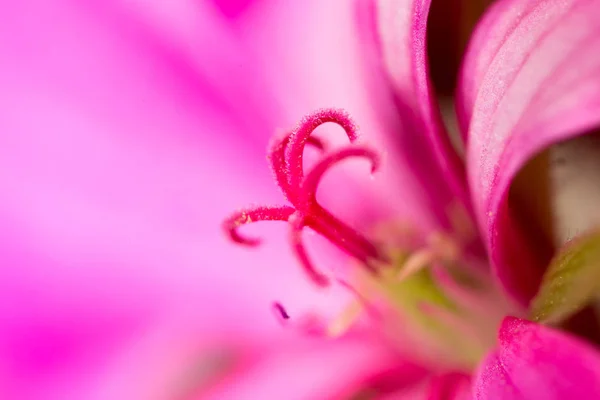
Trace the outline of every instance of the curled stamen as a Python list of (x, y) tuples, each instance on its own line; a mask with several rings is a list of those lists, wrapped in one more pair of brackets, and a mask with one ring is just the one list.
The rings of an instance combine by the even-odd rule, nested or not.
[(260, 243), (260, 239), (245, 237), (239, 234), (238, 229), (241, 225), (259, 221), (272, 220), (287, 221), (295, 211), (294, 208), (286, 206), (262, 206), (251, 209), (243, 209), (233, 214), (223, 222), (223, 227), (233, 241), (240, 244), (251, 246), (256, 246)]
[(316, 203), (312, 206), (311, 215), (311, 227), (348, 254), (359, 260), (368, 268), (375, 272), (375, 269), (371, 262), (372, 260), (386, 261), (385, 255), (381, 253), (377, 247), (353, 228), (345, 224)]
[(297, 129), (291, 135), (286, 151), (285, 159), (287, 163), (289, 176), (289, 183), (291, 187), (299, 187), (303, 178), (303, 155), (304, 147), (311, 136), (312, 132), (319, 126), (328, 122), (332, 122), (341, 126), (345, 131), (350, 141), (353, 142), (358, 138), (356, 127), (354, 123), (345, 111), (337, 109), (324, 109), (316, 112), (305, 117)]
[(318, 272), (314, 267), (307, 254), (302, 241), (302, 231), (305, 226), (305, 218), (300, 213), (296, 212), (290, 216), (289, 220), (290, 226), (290, 238), (293, 250), (309, 277), (318, 285), (323, 287), (329, 285), (329, 279), (324, 275)]
[(379, 156), (375, 151), (365, 147), (357, 146), (349, 146), (329, 154), (321, 159), (306, 176), (301, 186), (301, 204), (306, 213), (317, 216), (315, 220), (315, 229), (348, 253), (370, 266), (369, 259), (382, 259), (381, 255), (376, 247), (359, 233), (352, 228), (344, 224), (317, 203), (316, 198), (316, 193), (318, 185), (325, 172), (339, 162), (351, 157), (360, 157), (367, 158), (371, 163), (371, 173), (376, 172), (379, 166)]
[(373, 150), (366, 147), (358, 146), (348, 146), (327, 155), (319, 161), (306, 176), (302, 184), (302, 191), (303, 199), (308, 204), (316, 203), (316, 193), (319, 183), (324, 175), (331, 167), (344, 160), (351, 157), (359, 157), (368, 159), (371, 163), (371, 174), (375, 173), (378, 169), (380, 164), (380, 159), (378, 154)]
[(321, 150), (325, 149), (324, 143), (311, 135), (318, 126), (327, 122), (336, 123), (344, 129), (351, 142), (357, 139), (356, 127), (347, 114), (341, 110), (330, 109), (318, 111), (303, 119), (298, 128), (290, 134), (280, 135), (270, 143), (268, 157), (275, 177), (284, 194), (294, 206), (262, 207), (240, 211), (234, 214), (224, 222), (224, 228), (234, 242), (254, 246), (260, 243), (258, 239), (245, 237), (239, 234), (238, 226), (260, 220), (281, 220), (290, 222), (290, 241), (294, 252), (305, 270), (312, 280), (320, 286), (329, 285), (329, 279), (315, 269), (306, 252), (302, 238), (302, 229), (308, 227), (320, 234), (351, 256), (362, 262), (364, 266), (375, 273), (377, 264), (388, 261), (386, 255), (376, 246), (358, 232), (335, 217), (317, 203), (316, 194), (318, 183), (326, 171), (337, 163), (349, 157), (365, 157), (372, 163), (372, 173), (378, 168), (379, 158), (376, 152), (365, 147), (351, 146), (329, 154), (322, 158), (305, 178), (303, 170), (302, 159), (305, 145), (312, 145)]
[[(290, 186), (288, 167), (285, 161), (285, 152), (290, 139), (290, 133), (286, 133), (285, 135), (278, 136), (272, 139), (268, 147), (268, 153), (267, 158), (271, 167), (271, 169), (278, 184), (284, 195), (290, 202), (294, 203), (297, 196), (298, 188)], [(325, 143), (320, 138), (310, 137), (307, 142), (307, 144), (311, 145), (320, 151), (325, 151), (326, 147)]]

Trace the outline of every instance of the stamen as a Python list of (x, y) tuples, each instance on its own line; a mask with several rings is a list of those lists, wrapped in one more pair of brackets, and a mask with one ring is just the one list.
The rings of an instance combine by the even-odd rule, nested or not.
[(233, 241), (240, 244), (250, 246), (256, 246), (260, 244), (260, 239), (245, 237), (239, 234), (238, 229), (241, 225), (259, 221), (272, 220), (287, 221), (289, 218), (295, 211), (292, 207), (284, 206), (261, 206), (251, 209), (244, 209), (236, 212), (223, 222), (223, 227)]
[[(272, 139), (268, 147), (268, 153), (267, 158), (270, 164), (272, 171), (277, 182), (284, 195), (290, 202), (294, 203), (297, 196), (297, 190), (290, 185), (289, 178), (288, 168), (285, 161), (285, 152), (290, 139), (291, 133), (286, 133), (285, 135), (276, 137)], [(325, 151), (326, 147), (325, 143), (321, 139), (310, 136), (306, 143), (321, 151)]]
[(380, 162), (378, 154), (369, 148), (356, 146), (348, 146), (344, 148), (329, 154), (320, 160), (307, 175), (302, 184), (302, 188), (303, 200), (308, 204), (312, 204), (316, 203), (316, 193), (318, 185), (324, 174), (336, 164), (348, 158), (354, 157), (367, 158), (371, 163), (371, 173), (373, 174), (378, 170)]
[(319, 286), (329, 286), (329, 279), (324, 275), (318, 272), (314, 267), (307, 254), (303, 244), (301, 234), (305, 224), (305, 220), (300, 213), (296, 212), (289, 218), (290, 228), (290, 238), (293, 249), (304, 269), (312, 280)]
[(377, 247), (358, 232), (338, 219), (317, 203), (316, 194), (319, 182), (325, 173), (339, 162), (351, 157), (362, 157), (371, 161), (372, 173), (378, 169), (379, 157), (375, 151), (361, 146), (348, 146), (325, 156), (315, 165), (305, 178), (303, 168), (303, 152), (306, 144), (310, 144), (321, 150), (325, 149), (324, 143), (311, 135), (316, 128), (325, 122), (334, 122), (344, 129), (350, 141), (354, 142), (358, 137), (355, 125), (343, 110), (328, 109), (318, 111), (304, 118), (298, 128), (292, 133), (277, 137), (270, 143), (268, 159), (278, 184), (286, 197), (295, 206), (263, 207), (239, 211), (224, 222), (224, 228), (235, 242), (253, 246), (259, 244), (259, 239), (242, 237), (237, 230), (240, 225), (260, 220), (275, 220), (288, 221), (290, 225), (290, 239), (293, 250), (310, 278), (319, 286), (328, 286), (329, 280), (314, 267), (307, 254), (302, 239), (302, 229), (309, 227), (323, 236), (347, 253), (360, 261), (372, 271), (376, 271), (375, 262), (387, 262), (387, 257), (381, 253)]
[(321, 125), (328, 122), (332, 122), (341, 126), (345, 131), (350, 141), (354, 142), (358, 137), (355, 125), (349, 116), (345, 111), (337, 109), (323, 109), (307, 116), (302, 120), (299, 126), (290, 136), (285, 158), (289, 172), (289, 183), (291, 187), (300, 187), (303, 177), (303, 157), (304, 147), (314, 130)]
[(372, 261), (388, 262), (387, 257), (372, 243), (355, 230), (340, 221), (317, 203), (313, 207), (312, 213), (314, 221), (311, 227), (347, 253), (360, 261), (367, 267), (373, 271), (376, 271)]

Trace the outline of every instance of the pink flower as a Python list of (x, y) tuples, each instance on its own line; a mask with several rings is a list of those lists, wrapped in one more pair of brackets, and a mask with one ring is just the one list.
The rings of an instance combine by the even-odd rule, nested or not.
[[(376, 53), (386, 68), (401, 121), (401, 128), (382, 147), (398, 141), (390, 158), (399, 157), (421, 181), (425, 196), (420, 198), (432, 219), (423, 216), (423, 209), (416, 205), (408, 219), (416, 233), (388, 230), (383, 234), (364, 234), (345, 223), (316, 200), (316, 188), (325, 172), (341, 161), (351, 157), (368, 159), (374, 172), (383, 164), (376, 149), (357, 142), (358, 134), (355, 124), (345, 112), (328, 108), (307, 116), (292, 130), (274, 139), (267, 156), (279, 187), (291, 205), (250, 207), (234, 213), (224, 224), (234, 242), (256, 246), (256, 240), (243, 237), (239, 226), (262, 220), (280, 220), (288, 223), (291, 248), (309, 278), (319, 286), (328, 286), (332, 280), (350, 281), (361, 308), (382, 333), (402, 359), (418, 360), (430, 373), (425, 373), (427, 383), (419, 392), (439, 399), (450, 394), (438, 394), (437, 386), (452, 387), (452, 398), (469, 395), (468, 375), (474, 365), (462, 357), (471, 351), (480, 357), (493, 347), (493, 340), (483, 344), (482, 353), (470, 347), (474, 339), (486, 342), (484, 328), (464, 329), (470, 319), (488, 328), (501, 319), (488, 314), (488, 321), (477, 311), (477, 305), (490, 312), (496, 300), (480, 294), (469, 298), (457, 277), (434, 268), (457, 268), (468, 276), (478, 254), (478, 240), (463, 233), (471, 212), (477, 221), (492, 264), (506, 291), (526, 306), (539, 287), (540, 278), (550, 257), (510, 206), (508, 188), (528, 160), (555, 142), (585, 133), (597, 124), (597, 94), (587, 86), (596, 86), (598, 61), (595, 30), (590, 16), (600, 11), (592, 2), (514, 1), (497, 2), (488, 12), (474, 34), (462, 69), (457, 94), (459, 123), (466, 145), (466, 163), (462, 164), (442, 124), (428, 72), (425, 43), (429, 2), (405, 2), (401, 4), (381, 1), (360, 11), (373, 13)], [(500, 350), (485, 359), (475, 392), (476, 398), (563, 398), (579, 393), (590, 398), (598, 397), (597, 378), (598, 356), (593, 348), (552, 330), (509, 318), (500, 329)], [(410, 306), (412, 283), (423, 289), (416, 311), (444, 326), (446, 336), (455, 329), (460, 340), (437, 347), (420, 336), (415, 347), (436, 348), (436, 361), (405, 345), (410, 342), (405, 325)], [(353, 258), (368, 277), (347, 277), (347, 271), (322, 272), (310, 258), (300, 233), (308, 227)], [(311, 136), (316, 128), (331, 121), (343, 128), (351, 145), (329, 150), (308, 169), (302, 157), (306, 143), (322, 148), (321, 140)], [(365, 215), (371, 228), (378, 224), (393, 225), (388, 215), (376, 216), (369, 208), (385, 209), (386, 204), (361, 203), (350, 216)], [(570, 365), (577, 365), (577, 375), (586, 378), (570, 386), (556, 377)], [(429, 277), (452, 301), (452, 307), (423, 287)], [(565, 58), (565, 54), (580, 54), (585, 78), (572, 72), (574, 59)], [(566, 350), (546, 353), (535, 350), (549, 342)], [(323, 328), (324, 334), (338, 333), (338, 319)], [(465, 211), (458, 223), (451, 221), (457, 208)], [(406, 384), (399, 379), (398, 394), (407, 391)], [(433, 264), (432, 275), (417, 275)], [(526, 379), (512, 379), (512, 374), (532, 376)], [(566, 86), (559, 93), (550, 82)], [(286, 322), (291, 317), (277, 304)], [(500, 307), (499, 314), (517, 311)], [(404, 192), (419, 196), (418, 190)]]
[[(579, 135), (596, 124), (598, 82), (594, 15), (600, 10), (593, 1), (499, 1), (477, 28), (463, 67), (457, 96), (459, 121), (468, 144), (465, 164), (453, 149), (440, 118), (426, 60), (426, 27), (429, 2), (363, 2), (331, 1), (287, 2), (269, 1), (215, 2), (191, 0), (162, 1), (27, 0), (2, 4), (0, 21), (2, 154), (1, 158), (2, 282), (0, 393), (7, 398), (31, 399), (242, 398), (324, 398), (371, 392), (413, 398), (469, 398), (473, 386), (477, 398), (596, 396), (597, 356), (593, 349), (566, 334), (511, 318), (502, 324), (498, 348), (494, 348), (495, 325), (511, 308), (490, 283), (481, 246), (482, 241), (506, 291), (525, 304), (536, 291), (545, 260), (510, 210), (506, 194), (515, 175), (531, 156), (558, 140)], [(252, 254), (232, 246), (217, 230), (225, 215), (250, 200), (276, 204), (282, 202), (262, 161), (269, 137), (281, 138), (299, 117), (319, 108), (345, 110), (348, 114), (325, 110), (325, 116), (343, 124), (351, 136), (357, 129), (346, 120), (348, 115), (359, 124), (364, 140), (338, 150), (334, 133), (321, 133), (327, 152), (303, 156), (305, 138), (295, 131), (287, 145), (270, 153), (277, 177), (294, 207), (246, 216), (280, 218), (292, 216), (294, 247), (305, 268), (302, 272), (277, 227), (264, 227), (265, 246)], [(350, 180), (346, 174), (324, 178), (319, 206), (314, 196), (321, 169), (349, 156), (367, 157), (381, 166), (373, 181)], [(314, 229), (352, 258), (309, 239), (306, 253), (299, 236), (304, 226)], [(291, 329), (282, 331), (266, 307), (272, 303)], [(480, 291), (466, 290), (456, 273), (463, 273)], [(236, 214), (227, 227), (249, 221)], [(555, 377), (564, 371), (577, 388)], [(334, 284), (321, 291), (312, 282)], [(472, 386), (471, 374), (479, 363), (479, 371)], [(544, 345), (563, 350), (545, 353)], [(299, 175), (317, 164), (317, 172)], [(481, 235), (468, 223), (473, 217)], [(346, 170), (358, 178), (362, 170)]]

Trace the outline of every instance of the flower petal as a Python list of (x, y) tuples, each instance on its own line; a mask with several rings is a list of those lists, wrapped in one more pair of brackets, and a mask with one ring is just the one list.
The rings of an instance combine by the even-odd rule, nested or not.
[(431, 0), (419, 1), (405, 0), (401, 1), (375, 0), (377, 26), (380, 42), (381, 56), (394, 91), (395, 98), (402, 122), (401, 128), (394, 137), (395, 147), (413, 168), (413, 172), (424, 188), (428, 196), (428, 205), (443, 227), (449, 227), (448, 216), (450, 207), (456, 207), (457, 203), (469, 209), (469, 203), (463, 165), (452, 145), (448, 134), (443, 125), (430, 78), (426, 47), (426, 37), (427, 21)]
[(596, 400), (600, 394), (600, 355), (596, 349), (580, 340), (541, 325), (511, 317), (506, 319), (502, 324), (499, 335), (499, 348), (488, 356), (481, 366), (475, 380), (475, 398), (483, 400), (532, 400), (536, 399), (557, 400), (571, 398)]
[(276, 351), (267, 351), (245, 370), (224, 381), (204, 398), (215, 399), (231, 398), (242, 399), (254, 399), (258, 398), (271, 399), (347, 398), (382, 373), (392, 370), (396, 379), (393, 383), (390, 378), (387, 383), (394, 384), (398, 387), (413, 383), (423, 377), (426, 371), (401, 358), (374, 337), (352, 335), (339, 339), (296, 340), (278, 346)]
[[(264, 159), (264, 142), (272, 130), (269, 100), (245, 86), (250, 80), (230, 72), (239, 70), (236, 42), (216, 17), (197, 8), (203, 2), (172, 1), (165, 11), (163, 2), (95, 2), (26, 0), (21, 2), (3, 2), (0, 8), (0, 86), (0, 142), (0, 257), (4, 263), (0, 271), (2, 337), (0, 379), (14, 398), (90, 398), (129, 346), (163, 324), (164, 317), (193, 310), (194, 325), (200, 325), (195, 340), (205, 342), (204, 335), (225, 330), (245, 338), (280, 330), (267, 306), (276, 298), (291, 306), (318, 301), (324, 308), (345, 298), (317, 294), (298, 269), (281, 267), (295, 264), (284, 240), (275, 237), (248, 267), (248, 252), (234, 250), (220, 230), (220, 222), (230, 211), (250, 200), (279, 201)], [(146, 398), (114, 395), (104, 398)], [(240, 103), (233, 102), (235, 92)]]
[[(413, 379), (405, 385), (398, 387), (391, 386), (391, 388), (396, 390), (382, 390), (364, 391), (366, 397), (369, 394), (376, 395), (379, 400), (472, 400), (471, 379), (470, 377), (461, 373), (451, 372), (438, 375), (427, 374), (429, 375), (423, 379)], [(409, 378), (405, 374), (405, 379)], [(348, 396), (341, 398), (348, 398)]]
[(497, 2), (479, 26), (469, 49), (462, 72), (459, 107), (463, 126), (468, 126), (468, 143), (467, 156), (469, 180), (479, 223), (484, 235), (500, 280), (511, 294), (525, 304), (529, 301), (537, 289), (548, 255), (529, 242), (508, 203), (508, 190), (518, 171), (535, 155), (554, 143), (585, 133), (600, 123), (600, 38), (594, 16), (600, 12), (600, 4), (594, 1), (580, 0), (557, 1), (539, 0), (533, 1), (507, 0)]

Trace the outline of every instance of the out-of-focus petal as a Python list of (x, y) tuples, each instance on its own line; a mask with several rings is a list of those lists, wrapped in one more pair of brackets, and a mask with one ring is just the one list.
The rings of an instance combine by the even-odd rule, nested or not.
[(586, 133), (600, 123), (600, 38), (595, 17), (600, 11), (600, 3), (586, 0), (544, 1), (507, 0), (498, 2), (489, 12), (479, 27), (468, 52), (462, 73), (461, 99), (459, 107), (464, 127), (468, 125), (468, 173), (479, 224), (484, 234), (497, 274), (508, 291), (523, 302), (529, 301), (537, 289), (547, 255), (536, 251), (536, 247), (529, 242), (508, 203), (508, 190), (514, 177), (530, 158), (554, 143)]
[[(427, 376), (416, 379), (409, 377), (411, 381), (402, 381), (401, 375), (395, 378), (404, 384), (395, 387), (391, 385), (383, 390), (364, 391), (365, 395), (372, 394), (377, 400), (472, 400), (472, 391), (471, 378), (463, 373), (451, 372), (438, 375), (432, 374), (430, 370)], [(390, 391), (385, 389), (396, 389)]]
[(374, 337), (357, 336), (351, 335), (344, 338), (332, 340), (320, 339), (304, 339), (279, 344), (276, 351), (271, 352), (267, 351), (246, 369), (224, 381), (204, 398), (217, 399), (229, 398), (242, 399), (299, 399), (344, 398), (350, 395), (369, 379), (388, 370), (395, 370), (397, 385), (412, 383), (422, 378), (426, 371), (404, 360)]
[(597, 399), (600, 395), (600, 355), (595, 348), (579, 340), (544, 326), (513, 318), (507, 318), (502, 324), (499, 335), (499, 348), (485, 359), (476, 377), (474, 390), (476, 400), (535, 400), (539, 399), (558, 400), (569, 398), (586, 399)]
[[(201, 2), (171, 2), (168, 11), (160, 8), (162, 2), (26, 1), (0, 5), (0, 86), (0, 155), (0, 256), (1, 336), (0, 389), (11, 393), (6, 398), (90, 398), (115, 358), (174, 314), (186, 313), (199, 328), (195, 339), (203, 343), (203, 333), (228, 331), (249, 337), (278, 329), (267, 305), (276, 298), (292, 305), (318, 298), (321, 305), (343, 301), (343, 297), (317, 296), (289, 253), (286, 241), (275, 234), (249, 266), (247, 252), (233, 250), (220, 229), (221, 218), (250, 199), (275, 202), (280, 199), (264, 161), (264, 145), (273, 125), (259, 113), (260, 93), (249, 90), (239, 71), (246, 71), (243, 63), (236, 66), (235, 42), (211, 15), (196, 8)], [(241, 93), (238, 104), (226, 94)], [(265, 110), (272, 112), (265, 97)], [(250, 101), (244, 92), (257, 97)]]
[(471, 392), (471, 378), (465, 374), (457, 373), (449, 373), (433, 378), (428, 399), (429, 400), (468, 400), (472, 399)]
[(430, 1), (414, 1), (410, 0), (396, 1), (381, 0), (374, 3), (382, 62), (394, 91), (393, 93), (402, 123), (400, 129), (394, 133), (396, 150), (405, 158), (428, 195), (428, 206), (436, 215), (443, 227), (449, 227), (448, 217), (451, 209), (458, 204), (469, 209), (469, 204), (463, 165), (451, 143), (450, 138), (443, 125), (429, 73), (426, 33)]

